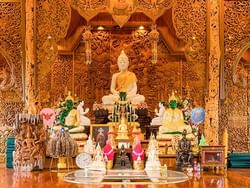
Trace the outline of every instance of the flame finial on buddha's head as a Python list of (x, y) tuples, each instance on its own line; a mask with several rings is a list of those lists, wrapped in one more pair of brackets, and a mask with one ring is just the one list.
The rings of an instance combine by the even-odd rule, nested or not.
[(172, 91), (172, 94), (169, 98), (169, 102), (172, 101), (178, 101), (178, 99), (175, 95), (175, 93), (176, 92)]

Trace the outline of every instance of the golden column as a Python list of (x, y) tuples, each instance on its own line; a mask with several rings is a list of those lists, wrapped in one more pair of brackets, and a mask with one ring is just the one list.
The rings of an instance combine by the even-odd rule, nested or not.
[(205, 135), (210, 145), (211, 144), (218, 144), (219, 116), (219, 91), (220, 57), (221, 53), (220, 46), (220, 38), (219, 17), (220, 9), (219, 4), (219, 0), (207, 0), (207, 10), (208, 28), (207, 26), (208, 32), (208, 54), (209, 54), (208, 58), (207, 71), (208, 81), (207, 85), (208, 89), (208, 93), (206, 97), (206, 102), (205, 106), (206, 110), (205, 130)]
[[(35, 11), (36, 9), (36, 0), (26, 0), (26, 6), (25, 4), (26, 12), (26, 24), (25, 29), (26, 33), (25, 38), (26, 63), (25, 68), (25, 101), (26, 111), (30, 108), (27, 108), (31, 106), (34, 104), (35, 100), (35, 92), (36, 86), (35, 88), (36, 82), (36, 61), (35, 63), (36, 55), (36, 46), (35, 42), (36, 36), (35, 37), (36, 23)], [(29, 111), (29, 113), (33, 113), (30, 110)]]

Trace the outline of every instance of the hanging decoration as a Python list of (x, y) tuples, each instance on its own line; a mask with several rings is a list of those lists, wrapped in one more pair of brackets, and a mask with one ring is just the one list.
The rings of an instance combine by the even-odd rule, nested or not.
[(108, 11), (112, 16), (112, 17), (117, 24), (121, 27), (126, 23), (127, 23), (132, 14), (135, 12), (136, 8), (137, 1), (135, 0), (110, 0), (107, 5), (107, 9)]
[(87, 64), (91, 64), (92, 60), (91, 48), (91, 44), (93, 37), (92, 33), (91, 32), (91, 28), (90, 26), (86, 26), (85, 29), (85, 31), (82, 36), (83, 36), (83, 37), (85, 44), (85, 48), (86, 58), (85, 63)]
[(151, 49), (152, 53), (152, 64), (156, 64), (157, 62), (158, 51), (157, 50), (157, 45), (159, 38), (159, 32), (157, 30), (156, 25), (152, 25), (152, 29), (150, 33), (149, 34), (151, 41), (152, 51)]

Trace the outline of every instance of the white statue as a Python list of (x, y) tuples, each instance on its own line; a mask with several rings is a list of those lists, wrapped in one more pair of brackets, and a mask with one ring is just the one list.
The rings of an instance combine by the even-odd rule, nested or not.
[(151, 125), (162, 125), (163, 116), (165, 111), (165, 108), (163, 102), (159, 102), (159, 113), (157, 109), (156, 108), (155, 113), (157, 117), (153, 118), (151, 122)]
[(151, 135), (148, 147), (148, 156), (145, 167), (145, 170), (160, 170), (161, 168), (161, 166), (158, 154), (158, 144), (156, 140), (154, 135)]
[(84, 109), (84, 101), (80, 101), (79, 106), (78, 104), (77, 109), (80, 115), (80, 125), (83, 126), (87, 126), (85, 125), (89, 126), (91, 124), (90, 119), (85, 116), (85, 113), (86, 115), (89, 111), (89, 108), (86, 108), (85, 112)]
[(89, 136), (87, 141), (85, 145), (84, 146), (84, 151), (85, 153), (94, 154), (95, 147), (91, 138), (91, 136)]
[(99, 142), (95, 150), (95, 156), (93, 161), (91, 165), (90, 166), (90, 170), (93, 170), (106, 171), (105, 163), (102, 150), (99, 144)]
[(119, 69), (120, 72), (116, 73), (112, 76), (111, 86), (110, 90), (112, 94), (104, 96), (102, 99), (103, 104), (114, 104), (114, 102), (119, 100), (119, 92), (126, 92), (127, 94), (127, 100), (130, 100), (132, 104), (139, 104), (145, 101), (145, 97), (141, 95), (137, 94), (137, 80), (136, 75), (132, 72), (128, 71), (129, 60), (123, 50), (118, 58), (117, 62)]

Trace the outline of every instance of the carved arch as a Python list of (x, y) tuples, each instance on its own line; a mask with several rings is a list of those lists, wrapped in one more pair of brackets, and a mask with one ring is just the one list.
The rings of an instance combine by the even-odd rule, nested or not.
[[(250, 42), (246, 42), (246, 44), (244, 44), (240, 51), (237, 53), (236, 58), (233, 64), (233, 71), (232, 69), (233, 75), (232, 74), (233, 83), (236, 84), (237, 84), (239, 80), (238, 81), (239, 76), (237, 70), (237, 68), (239, 64), (240, 60), (242, 56), (250, 47)], [(243, 84), (244, 89), (246, 87), (250, 87), (247, 85), (244, 86)]]

